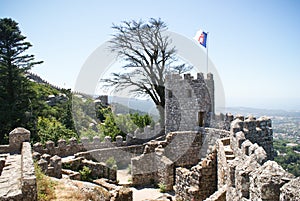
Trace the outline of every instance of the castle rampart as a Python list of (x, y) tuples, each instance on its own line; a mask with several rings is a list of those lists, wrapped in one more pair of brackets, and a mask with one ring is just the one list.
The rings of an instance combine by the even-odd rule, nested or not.
[[(214, 186), (212, 182), (202, 174), (196, 174), (195, 169), (201, 169), (204, 159), (190, 169), (181, 167), (176, 169), (176, 173), (175, 192), (177, 197), (184, 200), (188, 199), (212, 201), (223, 201), (228, 200), (232, 201), (249, 200), (279, 200), (288, 194), (285, 188), (288, 184), (291, 189), (295, 182), (293, 179), (295, 177), (288, 173), (274, 161), (267, 161), (269, 156), (265, 149), (256, 142), (251, 142), (248, 138), (250, 133), (258, 134), (257, 132), (263, 133), (267, 136), (271, 135), (271, 123), (270, 119), (264, 117), (256, 120), (252, 117), (244, 119), (242, 116), (238, 116), (231, 124), (231, 132), (229, 137), (217, 140), (216, 147), (216, 168), (215, 172), (217, 184), (213, 193), (202, 193), (207, 191), (207, 186)], [(296, 197), (300, 195), (292, 190), (292, 196)], [(199, 185), (203, 180), (205, 184)], [(268, 141), (270, 138), (262, 138)], [(256, 136), (255, 140), (260, 139)], [(289, 199), (296, 200), (289, 197)], [(245, 137), (245, 131), (247, 134)]]

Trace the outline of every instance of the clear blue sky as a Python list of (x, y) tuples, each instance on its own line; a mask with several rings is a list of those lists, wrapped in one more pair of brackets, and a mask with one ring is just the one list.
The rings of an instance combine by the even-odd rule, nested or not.
[(294, 0), (224, 0), (165, 1), (157, 0), (145, 1), (129, 0), (125, 1), (57, 0), (33, 1), (0, 0), (0, 17), (11, 17), (19, 23), (22, 32), (33, 45), (31, 52), (35, 54), (36, 58), (45, 62), (32, 70), (37, 73), (43, 78), (54, 84), (72, 88), (81, 67), (87, 58), (97, 47), (110, 38), (112, 23), (119, 24), (122, 20), (160, 18), (168, 24), (169, 30), (183, 35), (189, 38), (193, 37), (199, 28), (209, 31), (209, 56), (213, 61), (221, 77), (225, 92), (227, 106), (243, 106), (263, 108), (286, 109), (300, 109), (300, 1)]

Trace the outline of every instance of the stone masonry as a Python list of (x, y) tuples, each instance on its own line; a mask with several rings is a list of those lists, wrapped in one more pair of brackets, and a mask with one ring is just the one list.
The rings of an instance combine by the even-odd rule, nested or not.
[[(274, 161), (267, 160), (269, 156), (263, 147), (254, 142), (254, 143), (247, 139), (244, 132), (244, 126), (249, 129), (249, 125), (244, 125), (244, 121), (240, 120), (241, 115), (231, 123), (231, 128), (230, 137), (223, 138), (217, 140), (215, 152), (213, 152), (207, 156), (210, 160), (209, 164), (217, 169), (211, 168), (212, 173), (196, 173), (201, 172), (203, 164), (208, 159), (203, 159), (196, 165), (191, 168), (184, 168), (180, 167), (176, 168), (176, 176), (175, 189), (176, 197), (180, 200), (190, 200), (199, 201), (203, 200), (210, 201), (241, 201), (260, 200), (264, 201), (291, 200), (298, 200), (299, 193), (296, 189), (296, 182), (299, 186), (299, 178), (294, 179), (294, 176), (287, 172)], [(258, 131), (266, 129), (270, 126), (270, 121), (266, 118), (259, 118), (258, 121), (249, 120), (257, 127)], [(215, 163), (211, 157), (212, 153), (217, 153)], [(212, 182), (211, 177), (216, 177), (214, 185)], [(209, 187), (215, 188), (208, 192)], [(262, 124), (266, 128), (261, 128)], [(210, 177), (205, 176), (210, 175)]]
[(3, 201), (33, 201), (37, 200), (37, 194), (36, 179), (33, 162), (31, 146), (29, 142), (30, 135), (29, 131), (23, 128), (15, 128), (9, 135), (9, 145), (1, 145), (0, 150), (6, 150), (10, 152), (2, 153), (1, 152), (0, 156), (3, 166), (1, 170), (0, 179), (0, 200)]
[(214, 110), (212, 100), (213, 94), (211, 97), (210, 92), (213, 92), (213, 89), (209, 89), (208, 86), (213, 87), (213, 77), (209, 75), (207, 84), (202, 73), (198, 73), (196, 80), (189, 74), (185, 74), (183, 80), (180, 75), (176, 74), (167, 75), (165, 81), (165, 124), (165, 130), (166, 134), (173, 131), (190, 131), (197, 130), (198, 127), (208, 127), (210, 124), (211, 117)]

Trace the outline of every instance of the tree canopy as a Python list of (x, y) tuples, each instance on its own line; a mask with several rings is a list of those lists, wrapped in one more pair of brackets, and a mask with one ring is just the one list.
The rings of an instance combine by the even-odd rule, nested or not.
[(31, 98), (31, 89), (29, 81), (26, 77), (26, 72), (31, 69), (34, 65), (42, 63), (41, 61), (37, 62), (34, 61), (34, 55), (30, 55), (25, 53), (31, 46), (30, 42), (25, 41), (26, 37), (22, 35), (17, 22), (9, 18), (0, 19), (0, 126), (1, 124), (0, 133), (0, 142), (3, 142), (5, 136), (14, 128), (20, 126), (26, 126), (30, 121), (30, 116), (32, 111)]
[(141, 21), (125, 21), (118, 25), (113, 25), (113, 29), (115, 32), (112, 39), (110, 40), (111, 46), (110, 45), (111, 51), (117, 53), (118, 55), (126, 64), (122, 67), (124, 71), (120, 73), (112, 73), (111, 77), (102, 80), (108, 84), (106, 86), (112, 87), (117, 91), (125, 89), (129, 89), (130, 93), (136, 96), (149, 96), (155, 104), (160, 114), (161, 126), (164, 122), (165, 94), (165, 86), (164, 88), (165, 75), (170, 72), (184, 73), (192, 68), (184, 64), (177, 64), (179, 63), (176, 57), (176, 49), (172, 44), (169, 36), (165, 32), (167, 29), (167, 25), (160, 19), (155, 19), (151, 18), (148, 22)]

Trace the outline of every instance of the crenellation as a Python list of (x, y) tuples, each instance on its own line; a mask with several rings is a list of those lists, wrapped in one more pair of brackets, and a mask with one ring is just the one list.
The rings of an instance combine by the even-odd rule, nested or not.
[(160, 136), (161, 134), (162, 129), (160, 123), (156, 123), (153, 128), (150, 126), (149, 125), (143, 128), (144, 129), (138, 128), (136, 129), (133, 134), (127, 134), (126, 137), (126, 141), (122, 143), (124, 144), (122, 145), (126, 145), (141, 144), (147, 142)]
[(55, 143), (52, 141), (47, 141), (45, 144), (45, 148), (47, 149), (49, 154), (51, 155), (55, 155)]
[(64, 149), (67, 145), (67, 144), (66, 140), (62, 139), (61, 139), (57, 141), (57, 145), (60, 149)]
[(93, 136), (93, 141), (89, 141), (89, 139), (85, 137), (81, 138), (81, 142), (78, 142), (76, 138), (73, 138), (69, 139), (69, 145), (66, 140), (62, 139), (58, 140), (57, 142), (57, 146), (54, 145), (56, 144), (52, 141), (47, 141), (44, 146), (40, 143), (35, 143), (33, 146), (33, 150), (41, 154), (48, 154), (52, 156), (57, 155), (61, 157), (63, 157), (73, 155), (79, 152), (83, 152), (88, 150), (101, 149), (113, 147), (121, 147), (127, 145), (126, 141), (123, 141), (123, 137), (121, 136), (117, 136), (115, 142), (112, 142), (112, 140), (110, 136), (105, 137), (103, 142), (100, 141), (100, 137), (99, 136), (95, 136), (94, 138)]
[(117, 136), (116, 137), (116, 145), (119, 146), (117, 147), (122, 146), (123, 142), (123, 137), (119, 135)]
[(259, 145), (263, 147), (267, 154), (268, 158), (272, 160), (274, 158), (273, 141), (273, 131), (271, 127), (272, 123), (270, 118), (266, 117), (261, 117), (257, 119), (256, 118), (252, 116), (246, 117), (244, 121), (243, 121), (241, 116), (236, 117), (231, 123), (231, 133), (232, 131), (234, 138), (237, 134), (238, 133), (243, 132), (245, 139), (249, 139), (252, 143), (256, 143)]

